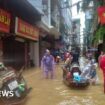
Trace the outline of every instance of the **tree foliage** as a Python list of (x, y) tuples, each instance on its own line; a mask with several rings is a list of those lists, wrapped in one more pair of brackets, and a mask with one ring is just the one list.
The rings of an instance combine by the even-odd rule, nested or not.
[(99, 43), (99, 40), (103, 40), (103, 38), (105, 34), (105, 26), (103, 25), (104, 26), (99, 26), (101, 27), (97, 30), (95, 35), (94, 36), (93, 41), (95, 44)]

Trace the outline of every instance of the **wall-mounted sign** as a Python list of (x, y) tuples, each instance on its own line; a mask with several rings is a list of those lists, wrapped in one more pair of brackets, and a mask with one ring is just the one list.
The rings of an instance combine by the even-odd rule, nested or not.
[(29, 39), (36, 40), (36, 42), (39, 38), (39, 29), (22, 20), (17, 17), (16, 18), (15, 29), (15, 33), (19, 36), (24, 37)]
[(0, 10), (0, 31), (3, 32), (9, 33), (10, 29), (10, 25), (11, 17), (9, 13), (1, 9)]

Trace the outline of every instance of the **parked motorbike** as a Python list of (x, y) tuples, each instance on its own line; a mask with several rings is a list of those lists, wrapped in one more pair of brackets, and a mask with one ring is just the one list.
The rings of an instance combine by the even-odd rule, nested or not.
[(26, 97), (30, 90), (30, 88), (28, 88), (27, 84), (23, 76), (22, 77), (22, 73), (23, 69), (19, 70), (21, 71), (17, 73), (16, 72), (12, 67), (6, 67), (2, 64), (4, 63), (0, 63), (0, 87), (1, 97), (0, 97), (4, 104), (8, 105), (17, 104), (18, 104), (24, 101)]

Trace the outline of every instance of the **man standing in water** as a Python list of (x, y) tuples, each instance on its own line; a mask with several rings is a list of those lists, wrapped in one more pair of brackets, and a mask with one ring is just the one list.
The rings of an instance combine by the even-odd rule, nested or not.
[(41, 63), (41, 67), (43, 71), (44, 75), (46, 79), (49, 78), (49, 72), (50, 74), (50, 78), (53, 79), (54, 75), (55, 66), (54, 57), (51, 55), (49, 50), (47, 49), (43, 57), (42, 58)]

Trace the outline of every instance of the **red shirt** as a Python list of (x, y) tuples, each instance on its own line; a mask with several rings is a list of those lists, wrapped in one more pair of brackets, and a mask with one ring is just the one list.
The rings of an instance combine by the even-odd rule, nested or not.
[(99, 60), (100, 67), (104, 72), (105, 70), (105, 55), (102, 55)]

